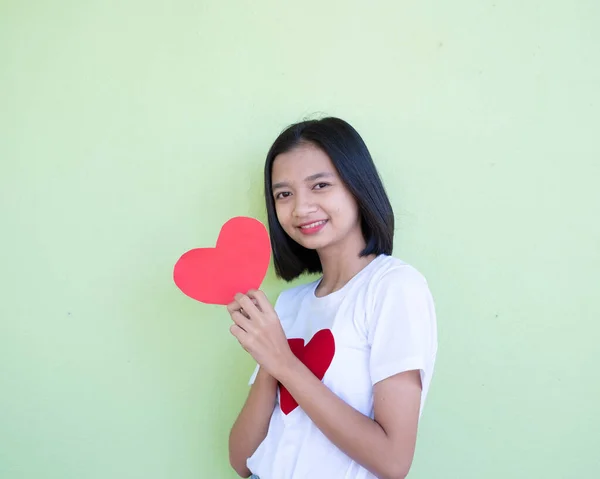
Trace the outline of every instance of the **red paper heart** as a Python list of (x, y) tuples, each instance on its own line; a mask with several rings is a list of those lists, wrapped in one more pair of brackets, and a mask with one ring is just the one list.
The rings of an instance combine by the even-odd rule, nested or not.
[[(308, 343), (304, 347), (304, 340), (300, 338), (287, 339), (292, 351), (307, 367), (319, 380), (322, 380), (332, 361), (335, 353), (335, 342), (334, 337), (330, 329), (324, 329), (317, 332)], [(285, 387), (280, 384), (280, 405), (282, 412), (286, 415), (293, 411), (299, 405)]]
[(203, 303), (227, 305), (232, 302), (236, 293), (259, 288), (266, 274), (270, 258), (270, 246), (268, 233), (264, 225), (256, 219), (247, 217), (235, 217), (226, 222), (221, 229), (215, 248), (195, 248), (182, 255), (175, 265), (173, 275), (175, 283), (184, 294)]

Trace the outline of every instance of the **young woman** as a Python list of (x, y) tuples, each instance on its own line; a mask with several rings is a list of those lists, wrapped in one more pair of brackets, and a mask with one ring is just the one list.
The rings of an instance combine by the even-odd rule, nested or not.
[(248, 398), (231, 431), (229, 443), (230, 463), (240, 476), (264, 479), (328, 479), (403, 478), (408, 474), (414, 454), (418, 424), (433, 372), (437, 349), (437, 332), (434, 305), (426, 280), (416, 269), (392, 256), (394, 225), (393, 210), (367, 148), (358, 133), (347, 123), (334, 117), (293, 124), (276, 139), (267, 156), (265, 168), (265, 193), (275, 269), (278, 276), (288, 282), (304, 273), (323, 273), (319, 280), (283, 291), (273, 307), (261, 290), (238, 294), (228, 307), (233, 323), (230, 331), (257, 362)]

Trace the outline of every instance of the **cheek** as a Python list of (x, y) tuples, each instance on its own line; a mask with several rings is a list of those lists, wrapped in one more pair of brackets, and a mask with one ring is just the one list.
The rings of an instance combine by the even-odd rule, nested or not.
[(276, 204), (275, 208), (275, 212), (278, 220), (281, 226), (285, 228), (289, 220), (288, 208), (284, 207), (286, 205)]
[(337, 217), (344, 222), (353, 224), (360, 219), (360, 217), (357, 204), (353, 196), (346, 192), (344, 194), (334, 199), (330, 203), (329, 211), (330, 211)]

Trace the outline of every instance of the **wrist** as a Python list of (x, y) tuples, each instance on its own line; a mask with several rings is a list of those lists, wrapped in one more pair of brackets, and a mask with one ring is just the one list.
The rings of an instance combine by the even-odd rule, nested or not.
[(294, 377), (295, 373), (303, 364), (290, 350), (278, 363), (277, 368), (273, 373), (273, 374), (277, 379), (280, 382), (284, 384), (288, 381), (290, 377)]
[(270, 385), (274, 387), (277, 385), (277, 379), (274, 378), (263, 366), (259, 367), (258, 373), (255, 380), (256, 383), (264, 384), (266, 386), (270, 386)]

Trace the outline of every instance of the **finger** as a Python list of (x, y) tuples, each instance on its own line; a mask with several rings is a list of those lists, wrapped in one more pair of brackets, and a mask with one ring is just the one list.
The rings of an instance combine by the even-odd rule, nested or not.
[(259, 310), (257, 307), (249, 296), (238, 293), (236, 296), (236, 300), (241, 306), (244, 310), (246, 314), (248, 314), (250, 318), (258, 318), (257, 314), (261, 312)]
[(244, 330), (237, 325), (235, 324), (234, 324), (230, 326), (230, 331), (233, 336), (242, 344), (242, 343), (244, 339), (244, 335), (247, 334)]
[(266, 296), (265, 293), (259, 290), (250, 290), (247, 295), (257, 303), (257, 307), (264, 312), (274, 308), (273, 307), (270, 302)]
[(240, 328), (246, 332), (247, 332), (252, 328), (252, 324), (251, 320), (246, 317), (241, 313), (236, 311), (231, 314), (231, 317), (235, 324), (236, 325)]
[(234, 301), (230, 303), (226, 306), (227, 310), (230, 314), (234, 312), (234, 311), (238, 311), (242, 308), (241, 307), (237, 301), (235, 299)]
[(245, 331), (234, 324), (230, 327), (230, 331), (232, 335), (236, 338), (244, 350), (250, 353), (250, 339), (248, 335)]
[(249, 318), (249, 315), (245, 312), (241, 306), (238, 301), (233, 301), (233, 302), (227, 305), (227, 310), (230, 315), (234, 312), (238, 311), (248, 318)]
[(254, 304), (258, 309), (262, 311), (261, 307), (260, 307), (259, 303), (255, 297), (255, 293), (258, 291), (254, 289), (252, 289), (247, 292), (247, 296), (251, 298)]

